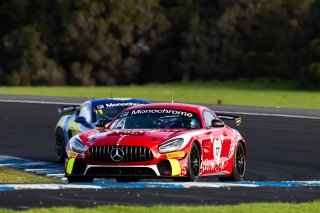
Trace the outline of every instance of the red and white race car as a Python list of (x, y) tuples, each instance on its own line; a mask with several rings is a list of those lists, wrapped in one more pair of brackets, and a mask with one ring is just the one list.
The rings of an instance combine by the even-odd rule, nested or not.
[(72, 137), (69, 141), (67, 147), (67, 158), (65, 164), (66, 176), (69, 182), (90, 182), (97, 177), (113, 177), (120, 181), (137, 181), (141, 178), (149, 178), (154, 177), (158, 178), (169, 177), (175, 180), (193, 181), (203, 176), (218, 176), (220, 180), (239, 181), (243, 180), (246, 168), (246, 142), (238, 131), (226, 125), (221, 119), (233, 119), (240, 123), (240, 118), (233, 116), (220, 115), (203, 106), (184, 104), (147, 104), (128, 108), (122, 112), (105, 128), (103, 122), (96, 124), (97, 129), (84, 132)]

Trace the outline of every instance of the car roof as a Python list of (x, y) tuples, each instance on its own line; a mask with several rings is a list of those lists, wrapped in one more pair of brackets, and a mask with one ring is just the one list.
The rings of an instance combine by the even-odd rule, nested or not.
[(106, 98), (104, 99), (93, 99), (88, 101), (94, 106), (102, 104), (119, 103), (134, 103), (147, 104), (152, 102), (143, 99), (133, 98)]
[(147, 104), (143, 105), (133, 106), (126, 109), (126, 111), (134, 110), (139, 109), (144, 109), (157, 108), (176, 109), (188, 111), (196, 113), (198, 113), (205, 109), (209, 110), (209, 109), (203, 106), (191, 104), (181, 103), (150, 103), (152, 104)]

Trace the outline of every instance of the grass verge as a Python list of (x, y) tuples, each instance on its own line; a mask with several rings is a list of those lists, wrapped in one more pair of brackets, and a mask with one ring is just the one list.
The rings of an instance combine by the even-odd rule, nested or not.
[[(245, 212), (256, 213), (267, 212), (271, 212), (275, 213), (279, 212), (302, 213), (308, 212), (309, 213), (315, 213), (320, 211), (320, 201), (315, 201), (317, 202), (312, 202), (296, 204), (282, 203), (256, 203), (235, 205), (221, 206), (222, 205), (214, 206), (196, 206), (198, 207), (190, 206), (154, 206), (150, 207), (134, 206), (102, 206), (95, 208), (87, 209), (89, 208), (78, 209), (80, 208), (50, 208), (32, 209), (25, 211), (18, 211), (21, 212), (26, 212), (45, 213), (49, 212), (80, 213), (96, 213), (100, 212), (117, 213), (124, 213), (128, 212), (137, 213), (147, 213), (151, 212), (156, 213), (164, 212), (168, 213), (173, 212), (181, 212), (188, 213), (199, 212), (204, 213), (208, 212), (222, 213)], [(0, 209), (0, 213), (4, 213), (17, 212), (12, 210)]]
[(128, 86), (112, 86), (80, 87), (67, 86), (63, 87), (0, 87), (0, 94), (10, 94), (30, 95), (53, 96), (77, 97), (92, 98), (119, 97), (137, 97), (146, 99), (157, 102), (171, 102), (173, 97), (175, 102), (181, 102), (207, 104), (215, 104), (219, 102), (230, 105), (246, 105), (268, 107), (284, 107), (295, 108), (320, 109), (320, 91), (311, 91), (299, 90), (297, 86), (294, 82), (285, 82), (255, 81), (254, 82), (243, 80), (238, 81), (227, 81), (223, 82), (217, 81), (200, 82), (160, 84), (134, 85)]
[(62, 182), (62, 181), (56, 178), (55, 178), (44, 176), (37, 175), (32, 173), (26, 172), (19, 170), (11, 169), (13, 168), (0, 167), (0, 182), (1, 184), (16, 183), (55, 183)]

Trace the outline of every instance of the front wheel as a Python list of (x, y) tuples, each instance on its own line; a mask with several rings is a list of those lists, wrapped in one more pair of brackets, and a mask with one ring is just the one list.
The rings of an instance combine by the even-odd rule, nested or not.
[(55, 144), (56, 154), (56, 158), (59, 163), (63, 163), (66, 157), (65, 144), (66, 146), (63, 132), (61, 128), (59, 128), (56, 130), (55, 137)]
[(246, 155), (244, 147), (242, 144), (243, 143), (238, 142), (235, 153), (232, 171), (232, 173), (230, 177), (219, 177), (219, 180), (222, 181), (243, 181), (244, 175), (245, 175), (246, 165)]
[(187, 178), (188, 181), (196, 181), (198, 178), (200, 174), (201, 158), (200, 150), (197, 144), (195, 143), (193, 143), (191, 147), (190, 152), (188, 159), (188, 163)]

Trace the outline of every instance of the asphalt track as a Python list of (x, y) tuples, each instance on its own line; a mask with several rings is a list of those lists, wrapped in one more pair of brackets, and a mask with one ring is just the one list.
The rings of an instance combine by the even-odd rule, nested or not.
[[(273, 108), (243, 107), (216, 105), (209, 105), (209, 107), (219, 111), (234, 111), (240, 113), (243, 121), (241, 126), (237, 128), (247, 141), (248, 147), (248, 165), (245, 181), (303, 181), (320, 180), (320, 110), (308, 110)], [(105, 204), (123, 204), (156, 205), (160, 204), (167, 205), (175, 204), (179, 205), (232, 204), (247, 202), (267, 202), (272, 201), (295, 202), (302, 202), (316, 200), (320, 200), (320, 187), (270, 187), (248, 188), (244, 187), (218, 188), (188, 188), (183, 189), (161, 188), (111, 188), (98, 190), (82, 189), (42, 190), (1, 191), (0, 207), (19, 209), (34, 207), (55, 206), (67, 206), (88, 207)], [(57, 98), (24, 96), (2, 96), (0, 98), (0, 131), (1, 141), (0, 154), (10, 155), (35, 160), (55, 162), (53, 142), (55, 125), (59, 117), (57, 110), (57, 102), (64, 103), (81, 103), (84, 99)], [(216, 178), (200, 179), (201, 182), (217, 182)]]

